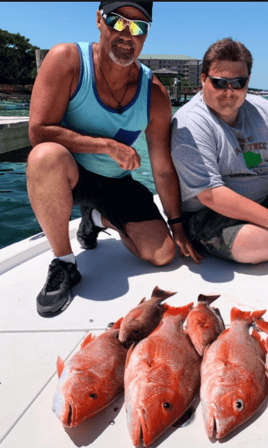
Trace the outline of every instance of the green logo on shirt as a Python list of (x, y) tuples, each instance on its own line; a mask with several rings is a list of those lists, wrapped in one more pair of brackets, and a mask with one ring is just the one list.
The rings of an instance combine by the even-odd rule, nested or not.
[(262, 161), (261, 156), (260, 154), (256, 154), (251, 151), (250, 151), (243, 153), (244, 158), (247, 168), (249, 169), (257, 167), (261, 162)]

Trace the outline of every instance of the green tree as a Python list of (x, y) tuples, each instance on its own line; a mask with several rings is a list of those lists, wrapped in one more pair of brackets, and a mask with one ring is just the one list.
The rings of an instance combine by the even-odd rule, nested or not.
[(190, 87), (195, 86), (195, 84), (191, 82), (186, 78), (182, 76), (181, 77), (181, 86), (184, 87)]
[(0, 83), (7, 84), (32, 84), (34, 81), (37, 73), (36, 68), (35, 50), (40, 47), (30, 45), (28, 38), (20, 35), (20, 33), (12, 34), (7, 31), (0, 29)]
[(167, 77), (163, 75), (156, 75), (157, 77), (164, 86), (168, 87), (172, 87), (174, 84), (174, 79), (176, 78)]

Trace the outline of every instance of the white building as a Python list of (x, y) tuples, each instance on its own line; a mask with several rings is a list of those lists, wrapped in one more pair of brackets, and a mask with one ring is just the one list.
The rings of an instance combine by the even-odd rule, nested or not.
[(200, 85), (200, 64), (201, 60), (188, 56), (182, 55), (153, 54), (152, 54), (140, 54), (139, 60), (145, 65), (153, 70), (165, 68), (177, 71), (180, 75), (189, 80), (189, 82), (193, 83), (196, 85)]

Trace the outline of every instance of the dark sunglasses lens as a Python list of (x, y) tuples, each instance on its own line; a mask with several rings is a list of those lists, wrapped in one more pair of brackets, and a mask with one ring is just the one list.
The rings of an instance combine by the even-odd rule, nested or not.
[(240, 78), (236, 80), (237, 81), (232, 82), (233, 89), (243, 89), (245, 86), (247, 82), (248, 78)]
[(137, 20), (136, 25), (138, 26), (139, 30), (139, 34), (142, 35), (146, 34), (148, 31), (148, 24), (144, 22), (138, 22)]
[(119, 18), (118, 16), (110, 15), (108, 15), (105, 20), (106, 24), (109, 26), (114, 27), (114, 26), (118, 20)]
[(229, 81), (224, 79), (218, 78), (211, 78), (213, 85), (216, 89), (226, 89), (229, 83), (231, 83), (233, 89), (240, 89), (244, 88), (246, 84), (248, 79), (247, 77), (242, 77), (244, 78), (237, 78), (237, 79), (232, 81), (232, 80)]
[(228, 82), (223, 79), (212, 78), (212, 80), (211, 78), (214, 87), (218, 89), (226, 89), (228, 84), (226, 83)]

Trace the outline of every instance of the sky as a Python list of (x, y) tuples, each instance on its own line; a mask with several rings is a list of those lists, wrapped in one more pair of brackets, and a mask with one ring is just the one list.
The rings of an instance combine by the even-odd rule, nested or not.
[[(261, 89), (268, 89), (268, 2), (178, 2), (166, 2), (156, 1), (153, 7), (153, 23), (142, 51), (145, 54), (181, 54), (202, 60), (204, 54), (208, 47), (216, 41), (225, 37), (231, 37), (235, 40), (241, 41), (251, 52), (253, 56), (253, 68), (249, 87)], [(15, 33), (19, 33), (29, 39), (30, 43), (44, 49), (49, 49), (56, 44), (66, 42), (99, 42), (99, 32), (96, 25), (96, 12), (100, 2), (79, 2), (74, 1), (66, 2), (1, 2), (0, 29)]]

